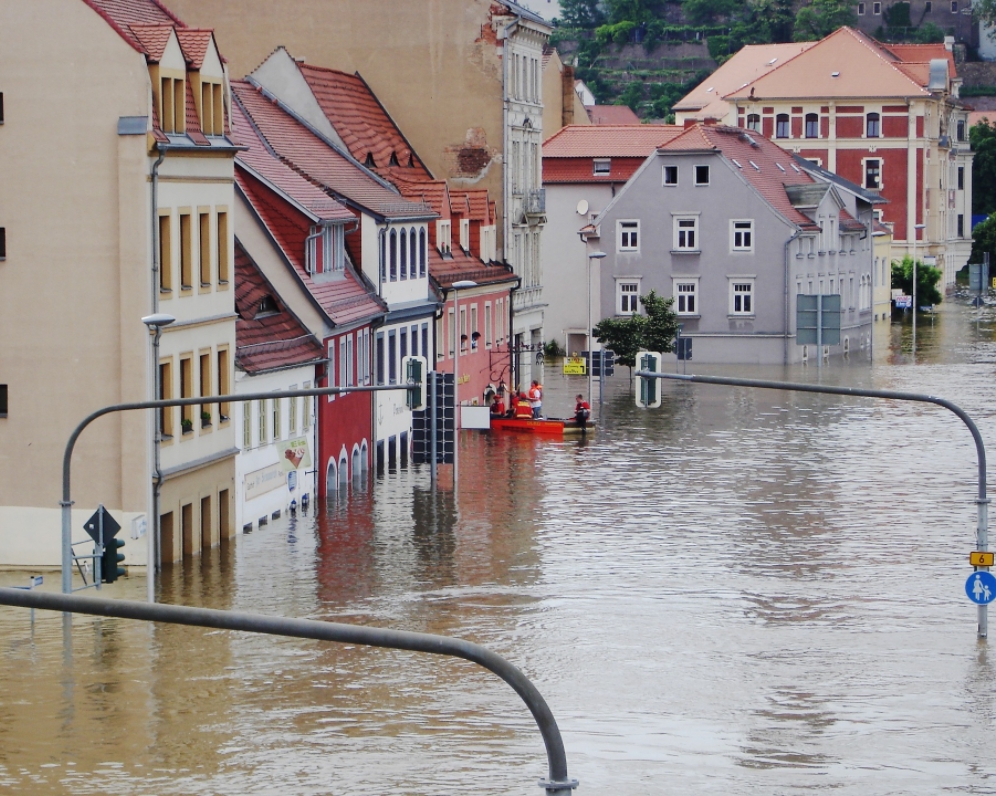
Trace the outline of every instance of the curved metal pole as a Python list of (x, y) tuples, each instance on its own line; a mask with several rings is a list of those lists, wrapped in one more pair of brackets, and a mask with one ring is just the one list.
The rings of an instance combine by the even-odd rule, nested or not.
[[(986, 490), (986, 455), (981, 433), (969, 415), (957, 405), (945, 399), (925, 394), (847, 387), (838, 387), (787, 382), (694, 375), (672, 374), (638, 370), (635, 376), (666, 379), (697, 383), (840, 395), (931, 403), (944, 407), (958, 416), (971, 432), (976, 445), (978, 468), (978, 496), (976, 501), (978, 509), (976, 549), (982, 551), (988, 550), (988, 500)], [(987, 605), (979, 605), (978, 610), (978, 638), (986, 638), (988, 634)]]
[(565, 748), (557, 723), (547, 703), (532, 682), (516, 667), (500, 656), (484, 647), (464, 640), (437, 635), (303, 619), (296, 619), (191, 607), (85, 597), (0, 587), (0, 604), (14, 606), (221, 629), (413, 651), (460, 658), (474, 663), (494, 673), (515, 690), (533, 715), (546, 747), (549, 780), (539, 782), (549, 796), (569, 796), (577, 781), (568, 778)]

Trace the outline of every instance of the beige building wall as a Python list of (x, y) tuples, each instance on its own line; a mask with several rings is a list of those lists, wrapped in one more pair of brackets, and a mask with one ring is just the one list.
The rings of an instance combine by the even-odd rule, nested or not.
[[(210, 395), (234, 383), (234, 283), (222, 284), (217, 269), (218, 212), (227, 212), (226, 260), (232, 271), (233, 153), (168, 154), (160, 173), (159, 210), (174, 215), (189, 209), (193, 222), (193, 256), (199, 256), (199, 213), (209, 217), (211, 278), (154, 306), (152, 254), (150, 138), (144, 134), (118, 134), (120, 117), (150, 118), (152, 89), (147, 61), (90, 7), (78, 0), (34, 0), (30, 3), (0, 3), (0, 83), (6, 115), (0, 129), (0, 223), (7, 233), (7, 257), (0, 262), (0, 384), (8, 385), (9, 413), (0, 420), (0, 565), (57, 566), (60, 561), (62, 456), (71, 431), (88, 413), (111, 404), (148, 400), (153, 391), (150, 337), (140, 318), (157, 309), (177, 316), (177, 323), (162, 336), (163, 356), (210, 356)], [(145, 540), (131, 540), (130, 521), (151, 512), (153, 413), (134, 411), (107, 415), (95, 421), (80, 437), (72, 457), (73, 539), (83, 538), (82, 522), (101, 502), (122, 525), (127, 565), (146, 564)], [(200, 500), (202, 489), (230, 489), (234, 471), (234, 432), (216, 416), (210, 427), (199, 427), (163, 455), (163, 467), (184, 494)], [(224, 76), (221, 62), (209, 52), (201, 71), (217, 78)], [(186, 66), (174, 40), (163, 59), (182, 71)], [(216, 509), (212, 542), (221, 536)], [(228, 378), (221, 379), (219, 366), (227, 365)]]
[[(145, 136), (118, 136), (119, 116), (148, 116), (149, 81), (144, 59), (86, 5), (76, 0), (35, 0), (30, 3), (0, 3), (0, 90), (4, 95), (5, 120), (0, 129), (0, 223), (7, 231), (7, 258), (0, 262), (0, 384), (8, 384), (10, 412), (0, 423), (0, 550), (26, 550), (37, 544), (46, 550), (58, 542), (62, 455), (71, 430), (89, 411), (116, 402), (141, 400), (148, 395), (147, 335), (139, 319), (149, 307), (149, 252)], [(149, 488), (145, 475), (151, 453), (145, 417), (135, 414), (107, 416), (95, 422), (79, 439), (73, 459), (73, 495), (78, 507), (103, 504), (119, 512), (147, 511)]]

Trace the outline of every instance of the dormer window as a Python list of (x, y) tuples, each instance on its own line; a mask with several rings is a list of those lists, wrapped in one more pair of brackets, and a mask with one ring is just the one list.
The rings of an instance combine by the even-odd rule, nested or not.
[(344, 227), (339, 224), (325, 224), (312, 227), (306, 243), (306, 270), (313, 275), (335, 272), (344, 270), (345, 259), (344, 236)]
[(368, 151), (364, 164), (368, 168), (375, 168), (375, 162), (372, 153)]
[(593, 174), (596, 176), (608, 176), (611, 172), (611, 159), (606, 158), (604, 159), (593, 159)]
[(395, 167), (399, 166), (399, 162), (396, 153), (392, 152), (389, 162), (389, 166)]
[(202, 79), (201, 88), (201, 128), (204, 135), (219, 136), (224, 135), (224, 104), (222, 86), (220, 82), (212, 82)]
[(460, 219), (460, 246), (465, 251), (469, 251), (470, 247), (470, 219)]
[(185, 100), (185, 80), (181, 78), (162, 77), (160, 83), (160, 93), (159, 104), (161, 129), (167, 134), (181, 134), (185, 132), (185, 117), (186, 113)]
[(437, 221), (437, 248), (441, 253), (445, 253), (451, 251), (451, 222), (447, 220), (445, 221)]
[(260, 300), (254, 317), (257, 318), (265, 317), (277, 314), (279, 312), (279, 308), (274, 297), (270, 295), (266, 295)]

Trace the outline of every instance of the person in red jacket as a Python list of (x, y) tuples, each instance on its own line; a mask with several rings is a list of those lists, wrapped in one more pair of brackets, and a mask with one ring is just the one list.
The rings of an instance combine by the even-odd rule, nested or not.
[(590, 407), (589, 402), (585, 401), (582, 394), (576, 395), (575, 418), (575, 422), (582, 429), (582, 434), (586, 434), (586, 429), (587, 423), (590, 417)]

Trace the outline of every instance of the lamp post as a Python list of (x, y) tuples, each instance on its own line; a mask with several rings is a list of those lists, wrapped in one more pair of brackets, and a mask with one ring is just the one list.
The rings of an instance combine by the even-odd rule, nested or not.
[[(158, 560), (159, 528), (159, 503), (161, 482), (160, 459), (161, 437), (162, 431), (161, 414), (154, 417), (154, 472), (155, 482), (153, 488), (152, 516), (147, 524), (146, 536), (147, 550), (147, 602), (155, 603), (155, 573)], [(157, 313), (142, 318), (142, 321), (153, 335), (153, 352), (152, 359), (154, 390), (153, 400), (161, 400), (161, 392), (159, 358), (159, 347), (162, 328), (176, 322), (174, 317), (164, 313)]]
[(458, 490), (458, 469), (459, 447), (460, 413), (459, 384), (459, 360), (461, 345), (461, 326), (459, 312), (459, 294), (461, 290), (477, 287), (478, 283), (471, 280), (460, 280), (451, 284), (454, 297), (454, 320), (456, 327), (454, 334), (455, 343), (453, 372), (454, 376), (454, 397), (455, 405), (454, 428), (454, 453), (453, 490), (455, 496)]
[[(596, 251), (588, 253), (587, 286), (587, 316), (586, 339), (586, 346), (588, 353), (588, 361), (586, 366), (587, 380), (587, 391), (586, 400), (592, 403), (592, 376), (594, 357), (592, 347), (592, 311), (591, 296), (592, 292), (591, 281), (591, 268), (593, 261), (602, 259), (606, 257), (606, 253), (601, 251)], [(600, 378), (604, 378), (604, 374), (600, 372)]]
[(912, 273), (913, 277), (912, 294), (912, 310), (913, 314), (912, 325), (912, 351), (914, 362), (916, 351), (916, 334), (917, 312), (917, 271), (916, 248), (918, 232), (926, 228), (926, 224), (914, 224), (913, 245), (912, 250), (913, 264)]

